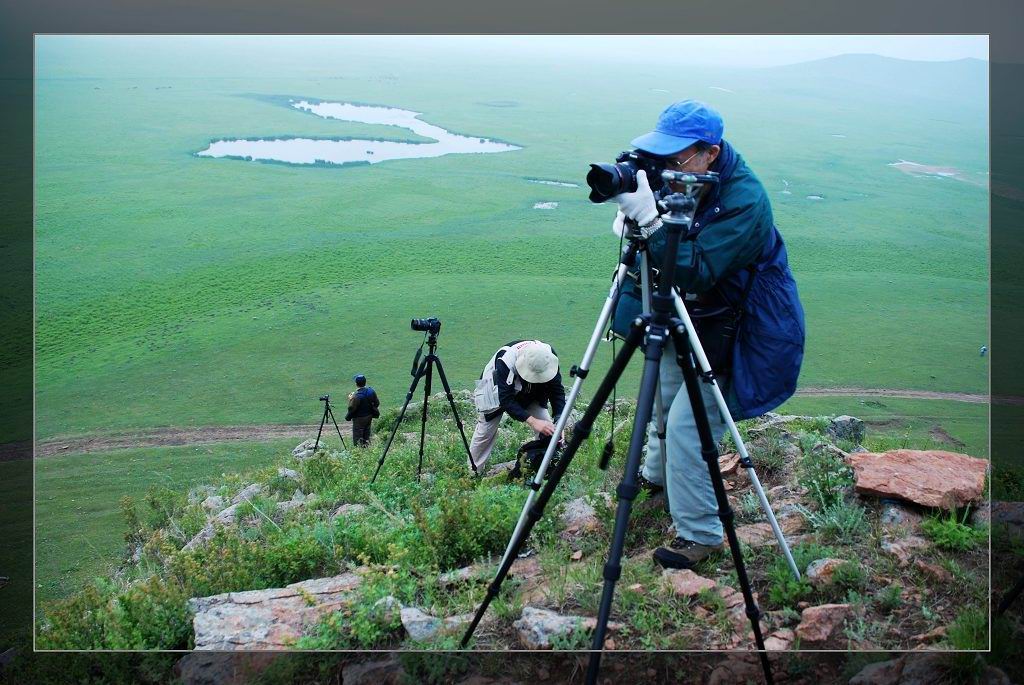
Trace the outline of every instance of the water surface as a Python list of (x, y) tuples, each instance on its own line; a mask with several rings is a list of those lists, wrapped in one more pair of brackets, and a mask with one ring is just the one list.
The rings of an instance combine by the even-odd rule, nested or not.
[(197, 156), (219, 158), (237, 158), (249, 161), (274, 161), (292, 164), (318, 164), (375, 163), (396, 159), (429, 158), (452, 154), (492, 153), (516, 150), (521, 147), (480, 137), (456, 134), (419, 119), (421, 113), (391, 107), (360, 105), (337, 102), (311, 102), (303, 100), (290, 102), (293, 108), (327, 119), (391, 126), (408, 130), (435, 142), (418, 143), (364, 139), (347, 140), (302, 138), (221, 140), (212, 142), (207, 149), (198, 152)]

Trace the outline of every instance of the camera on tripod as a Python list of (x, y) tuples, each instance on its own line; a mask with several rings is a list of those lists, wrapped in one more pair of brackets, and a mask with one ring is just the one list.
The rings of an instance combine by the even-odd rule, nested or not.
[(411, 330), (425, 332), (436, 335), (440, 331), (441, 325), (441, 321), (435, 317), (429, 317), (431, 318), (417, 319), (411, 319)]
[(330, 397), (328, 393), (327, 395), (319, 396), (319, 401), (328, 402), (329, 402)]
[(602, 203), (622, 193), (634, 192), (638, 189), (637, 180), (637, 171), (644, 170), (656, 198), (660, 198), (665, 187), (661, 174), (666, 168), (666, 159), (650, 155), (638, 150), (620, 152), (614, 164), (591, 164), (586, 180), (591, 190), (589, 198), (592, 203)]

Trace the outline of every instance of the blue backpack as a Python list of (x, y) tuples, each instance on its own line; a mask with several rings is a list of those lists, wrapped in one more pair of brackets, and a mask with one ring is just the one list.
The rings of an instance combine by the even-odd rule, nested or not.
[(794, 394), (803, 358), (805, 335), (804, 314), (795, 281), (789, 268), (787, 253), (783, 240), (777, 229), (773, 227), (770, 240), (752, 269), (739, 272), (754, 281), (743, 285), (745, 290), (749, 285), (732, 353), (732, 369), (727, 400), (733, 419), (740, 420), (759, 416), (777, 407)]

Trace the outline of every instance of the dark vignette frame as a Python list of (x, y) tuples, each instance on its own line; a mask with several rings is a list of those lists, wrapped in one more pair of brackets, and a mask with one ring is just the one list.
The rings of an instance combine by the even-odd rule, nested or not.
[[(201, 5), (183, 0), (128, 4), (114, 0), (43, 0), (19, 4), (5, 0), (0, 8), (0, 129), (4, 132), (0, 155), (0, 366), (3, 391), (0, 396), (0, 481), (12, 495), (0, 502), (0, 576), (13, 576), (0, 591), (0, 606), (24, 606), (28, 611), (0, 611), (0, 683), (12, 672), (10, 644), (26, 658), (31, 648), (31, 601), (13, 601), (32, 594), (31, 580), (3, 572), (9, 568), (31, 568), (32, 548), (31, 458), (33, 409), (32, 324), (33, 237), (32, 232), (32, 70), (34, 33), (579, 33), (618, 34), (640, 32), (750, 34), (878, 33), (895, 34), (986, 34), (990, 35), (991, 283), (991, 456), (994, 474), (1016, 472), (1024, 479), (1024, 458), (1019, 447), (1024, 441), (1024, 323), (1024, 268), (1024, 140), (1024, 5), (1014, 0), (922, 0), (900, 4), (885, 0), (826, 5), (808, 0), (789, 0), (760, 4), (731, 0), (680, 3), (657, 0), (638, 6), (627, 2), (601, 8), (584, 0), (545, 3), (535, 0), (484, 5), (466, 0), (446, 0), (444, 4), (381, 0), (370, 5), (321, 4), (308, 0), (284, 4), (270, 0)], [(97, 656), (48, 654), (30, 657), (59, 680), (71, 674), (60, 665), (89, 658), (89, 670), (103, 672), (102, 662), (109, 662), (110, 673), (150, 673), (158, 681), (169, 674), (170, 660), (126, 654)], [(997, 582), (1021, 574), (1020, 562), (996, 544), (992, 555), (995, 595), (1008, 587)], [(668, 655), (650, 666), (657, 673), (690, 674), (700, 655)], [(1024, 678), (1021, 664), (1003, 664), (1016, 679)], [(994, 487), (993, 500), (1017, 494)], [(482, 655), (480, 660), (509, 658), (502, 655)], [(547, 657), (519, 656), (538, 662)], [(616, 663), (607, 659), (609, 674)]]

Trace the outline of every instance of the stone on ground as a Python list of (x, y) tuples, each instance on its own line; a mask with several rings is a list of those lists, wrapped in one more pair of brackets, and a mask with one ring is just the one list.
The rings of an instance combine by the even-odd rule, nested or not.
[(331, 519), (343, 518), (360, 514), (367, 509), (365, 505), (356, 503), (342, 504), (332, 512)]
[(410, 638), (416, 641), (424, 641), (432, 639), (440, 634), (448, 634), (456, 632), (468, 624), (473, 619), (473, 614), (468, 614), (442, 618), (432, 616), (415, 607), (403, 607), (400, 612), (401, 622)]
[(580, 535), (596, 531), (600, 528), (600, 522), (592, 505), (582, 496), (566, 503), (562, 512), (559, 517), (563, 527), (560, 536), (564, 539), (574, 538)]
[(819, 587), (827, 585), (832, 582), (833, 577), (836, 569), (848, 562), (842, 559), (832, 558), (824, 558), (811, 562), (806, 569), (805, 575), (812, 585)]
[(883, 503), (883, 507), (880, 517), (880, 522), (884, 531), (896, 534), (917, 532), (923, 519), (921, 514), (894, 500), (889, 500)]
[(832, 419), (825, 432), (834, 440), (848, 440), (855, 443), (861, 443), (865, 435), (864, 422), (858, 418), (846, 415), (842, 415)]
[[(304, 460), (314, 455), (314, 447), (316, 443), (316, 439), (307, 439), (295, 447), (292, 452), (293, 456), (300, 460)], [(321, 444), (318, 449), (322, 449), (323, 445)]]
[(337, 576), (303, 581), (280, 588), (227, 593), (206, 597), (189, 599), (188, 606), (194, 617), (195, 650), (275, 650), (291, 645), (325, 615), (354, 603), (361, 580), (358, 574), (350, 572)]
[(662, 573), (662, 579), (674, 595), (682, 597), (692, 597), (697, 595), (702, 591), (716, 587), (716, 582), (710, 579), (701, 576), (689, 569), (665, 569)]
[(801, 642), (801, 646), (820, 646), (826, 643), (831, 639), (841, 634), (842, 625), (851, 612), (851, 606), (847, 604), (826, 604), (807, 608), (802, 611), (800, 623), (797, 627), (795, 633)]
[[(556, 612), (530, 606), (525, 606), (520, 619), (516, 620), (513, 624), (519, 635), (521, 643), (528, 649), (549, 649), (553, 647), (553, 641), (559, 638), (566, 638), (580, 631), (592, 631), (596, 625), (596, 619), (570, 615), (563, 615)], [(621, 630), (622, 624), (614, 622), (609, 622), (607, 627), (610, 632)]]
[(854, 470), (856, 491), (861, 494), (882, 497), (894, 497), (910, 501), (922, 506), (947, 509), (962, 507), (981, 500), (988, 467), (987, 461), (956, 453), (937, 450), (914, 450), (901, 449), (878, 453), (847, 454), (847, 461)]
[(257, 483), (253, 483), (242, 489), (231, 501), (232, 504), (239, 504), (252, 499), (257, 496), (263, 493), (263, 486)]
[(911, 535), (898, 539), (883, 539), (880, 544), (882, 551), (896, 558), (898, 563), (901, 568), (906, 567), (919, 552), (926, 550), (930, 547), (930, 543), (923, 538)]

